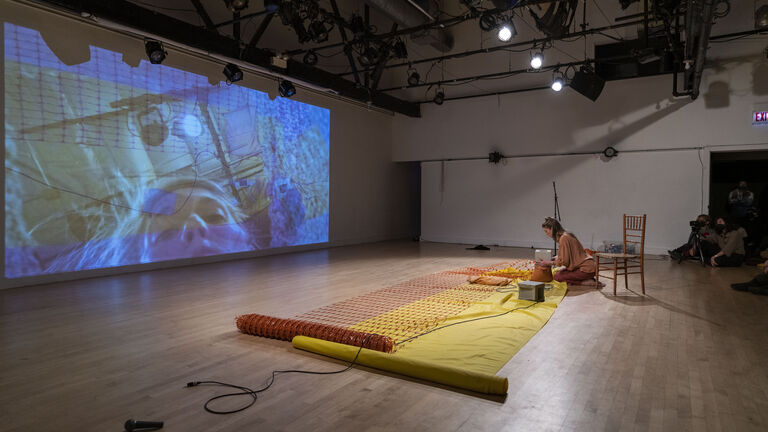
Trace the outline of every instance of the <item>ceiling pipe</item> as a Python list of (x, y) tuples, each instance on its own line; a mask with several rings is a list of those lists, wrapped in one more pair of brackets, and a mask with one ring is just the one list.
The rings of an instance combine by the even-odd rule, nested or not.
[(713, 24), (712, 19), (715, 6), (715, 0), (705, 0), (703, 6), (701, 17), (701, 23), (702, 29), (698, 41), (697, 51), (695, 59), (695, 70), (693, 76), (693, 82), (691, 98), (693, 101), (698, 97), (700, 90), (699, 89), (705, 63), (711, 29)]
[[(363, 0), (369, 5), (388, 17), (400, 26), (408, 28), (423, 25), (435, 21), (433, 17), (420, 6), (414, 2), (409, 0)], [(453, 48), (454, 40), (452, 35), (448, 30), (442, 29), (429, 29), (411, 35), (411, 40), (416, 43), (424, 45), (429, 45), (441, 52), (445, 52), (449, 51)]]

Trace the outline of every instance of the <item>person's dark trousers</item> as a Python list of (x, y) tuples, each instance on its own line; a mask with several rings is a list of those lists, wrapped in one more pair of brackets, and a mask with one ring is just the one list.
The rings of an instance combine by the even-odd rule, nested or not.
[(760, 273), (751, 280), (749, 282), (732, 284), (731, 287), (736, 290), (741, 291), (749, 291), (755, 294), (768, 295), (768, 274)]
[(713, 256), (720, 252), (720, 247), (716, 243), (708, 242), (701, 242), (701, 245), (706, 264), (708, 264)]
[(722, 255), (715, 258), (715, 261), (719, 267), (738, 267), (742, 265), (744, 261), (745, 256), (741, 254), (733, 254), (730, 256)]

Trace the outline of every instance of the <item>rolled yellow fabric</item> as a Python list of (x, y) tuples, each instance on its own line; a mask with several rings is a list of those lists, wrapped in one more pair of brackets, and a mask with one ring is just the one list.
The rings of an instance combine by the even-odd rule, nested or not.
[[(356, 362), (358, 364), (451, 386), (487, 394), (506, 395), (508, 388), (508, 378), (432, 364), (427, 362), (399, 357), (397, 353), (389, 354), (362, 348)], [(295, 336), (292, 341), (293, 346), (299, 349), (351, 362), (360, 348), (303, 336)]]

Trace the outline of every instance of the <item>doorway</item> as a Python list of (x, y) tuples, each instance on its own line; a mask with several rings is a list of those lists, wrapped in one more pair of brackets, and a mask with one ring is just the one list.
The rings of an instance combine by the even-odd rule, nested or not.
[(739, 181), (746, 181), (748, 190), (752, 192), (754, 197), (752, 205), (747, 216), (739, 220), (750, 236), (747, 254), (758, 252), (764, 236), (768, 233), (768, 192), (768, 151), (758, 151), (712, 152), (710, 156), (709, 213), (712, 218), (731, 215), (733, 209), (729, 206), (728, 197), (730, 192), (738, 187)]

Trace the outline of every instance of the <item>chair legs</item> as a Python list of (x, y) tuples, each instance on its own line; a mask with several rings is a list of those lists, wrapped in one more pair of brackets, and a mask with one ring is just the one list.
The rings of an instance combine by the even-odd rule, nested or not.
[[(614, 295), (617, 295), (617, 287), (618, 271), (620, 268), (618, 265), (618, 260), (623, 259), (623, 267), (625, 283), (625, 289), (629, 290), (628, 280), (629, 270), (628, 263), (629, 265), (628, 259), (625, 258), (613, 258), (613, 289)], [(599, 256), (595, 256), (595, 266), (596, 268), (595, 277), (599, 287), (600, 273), (600, 260)], [(640, 271), (642, 294), (645, 295), (644, 274), (644, 262), (640, 260)], [(605, 270), (610, 271), (610, 267), (606, 267)], [(637, 272), (633, 272), (632, 274), (637, 274)]]
[(600, 284), (599, 283), (600, 272), (599, 259), (599, 255), (595, 254), (594, 255), (595, 264), (596, 270), (595, 275), (596, 283), (597, 281), (596, 285), (599, 289)]
[(627, 259), (625, 258), (623, 262), (624, 269), (625, 273), (624, 272), (625, 280), (625, 289), (629, 290), (628, 289), (628, 274)]

